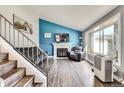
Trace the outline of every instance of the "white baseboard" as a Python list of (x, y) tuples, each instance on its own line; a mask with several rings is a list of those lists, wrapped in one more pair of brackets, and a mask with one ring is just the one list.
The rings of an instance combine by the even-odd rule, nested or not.
[(68, 59), (68, 57), (58, 57), (55, 59)]
[(53, 56), (48, 56), (48, 58), (53, 58)]

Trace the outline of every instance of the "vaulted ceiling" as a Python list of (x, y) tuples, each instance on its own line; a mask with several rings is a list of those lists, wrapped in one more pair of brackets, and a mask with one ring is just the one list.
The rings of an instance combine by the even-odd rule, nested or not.
[(31, 12), (39, 18), (52, 22), (68, 27), (78, 30), (82, 31), (90, 25), (102, 17), (116, 7), (118, 6), (110, 5), (62, 5), (64, 6), (58, 5), (41, 5), (35, 6), (37, 5), (33, 6), (33, 5), (31, 6), (22, 6), (23, 8), (29, 12)]

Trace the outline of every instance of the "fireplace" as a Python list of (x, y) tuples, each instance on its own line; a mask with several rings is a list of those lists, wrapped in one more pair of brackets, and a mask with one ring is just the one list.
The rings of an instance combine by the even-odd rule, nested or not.
[(70, 43), (53, 43), (54, 49), (53, 53), (54, 51), (54, 59), (67, 59), (67, 51), (70, 51)]
[(57, 48), (57, 57), (67, 57), (68, 48)]

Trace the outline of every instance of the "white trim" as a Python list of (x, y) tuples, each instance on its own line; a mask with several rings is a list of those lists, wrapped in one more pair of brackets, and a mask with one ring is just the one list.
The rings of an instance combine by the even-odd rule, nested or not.
[(68, 57), (58, 57), (55, 59), (68, 59)]
[(53, 56), (48, 56), (48, 58), (53, 58)]

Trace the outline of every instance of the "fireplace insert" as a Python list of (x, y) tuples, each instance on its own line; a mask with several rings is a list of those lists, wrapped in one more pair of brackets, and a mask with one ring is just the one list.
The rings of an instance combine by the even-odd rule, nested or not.
[(66, 48), (57, 48), (57, 57), (67, 57), (67, 55), (68, 49)]

